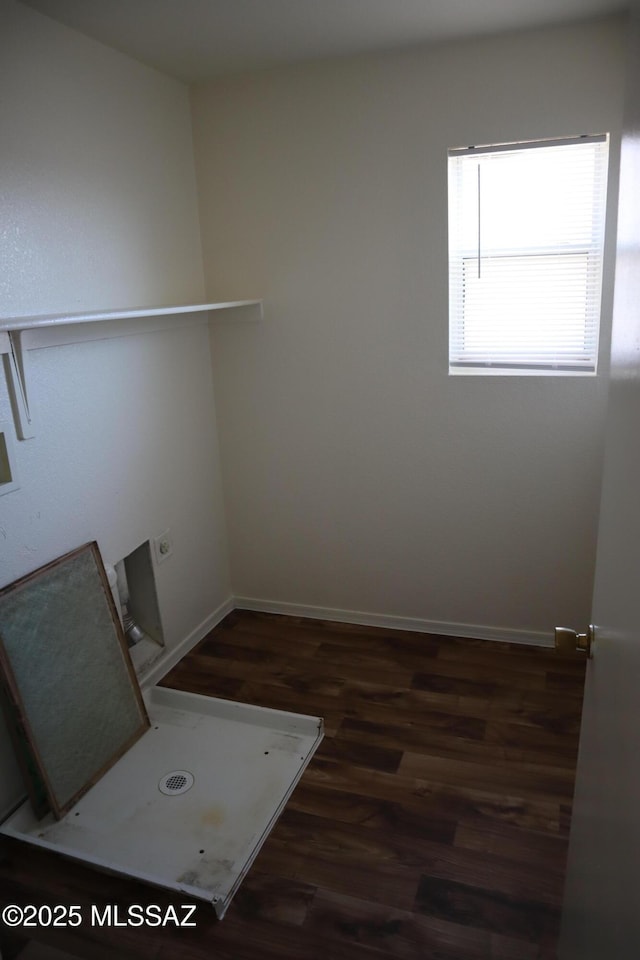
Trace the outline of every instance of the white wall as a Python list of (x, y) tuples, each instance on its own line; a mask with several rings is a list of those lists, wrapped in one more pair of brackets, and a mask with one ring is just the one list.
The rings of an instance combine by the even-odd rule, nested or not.
[[(0, 20), (2, 219), (0, 258), (0, 312), (1, 316), (196, 301), (202, 299), (203, 285), (187, 88), (27, 9), (5, 3)], [(196, 630), (230, 594), (218, 459), (208, 329), (204, 320), (178, 318), (165, 330), (29, 351), (29, 383), (35, 408), (36, 437), (15, 443), (21, 489), (0, 497), (0, 587), (87, 540), (97, 539), (105, 561), (115, 562), (147, 539), (171, 528), (175, 553), (156, 569), (159, 602), (167, 646), (173, 647)], [(4, 729), (0, 738), (0, 812), (20, 795), (21, 789)], [(13, 427), (7, 391), (0, 367), (0, 418)]]
[[(599, 491), (605, 379), (447, 377), (447, 214), (446, 151), (449, 146), (611, 131), (616, 166), (623, 89), (623, 21), (613, 21), (447, 45), (385, 56), (370, 56), (285, 68), (192, 87), (195, 145), (207, 290), (212, 296), (264, 295), (267, 311), (263, 326), (218, 329), (214, 339), (214, 379), (219, 420), (234, 594), (255, 599), (511, 630), (549, 633), (556, 623), (585, 626), (589, 617)], [(605, 289), (605, 351), (611, 299), (610, 268)]]
[(203, 285), (187, 87), (10, 0), (1, 0), (0, 15), (0, 190), (2, 220), (0, 256), (0, 316), (7, 316), (174, 303), (201, 297)]

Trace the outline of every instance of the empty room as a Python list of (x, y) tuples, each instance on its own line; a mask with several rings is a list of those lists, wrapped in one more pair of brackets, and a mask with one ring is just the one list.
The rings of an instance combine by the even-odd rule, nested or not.
[(5, 960), (120, 957), (189, 960), (424, 960), (635, 960), (640, 950), (637, 689), (640, 626), (637, 422), (640, 417), (640, 100), (638, 8), (611, 0), (53, 0), (0, 0), (0, 779), (0, 956)]

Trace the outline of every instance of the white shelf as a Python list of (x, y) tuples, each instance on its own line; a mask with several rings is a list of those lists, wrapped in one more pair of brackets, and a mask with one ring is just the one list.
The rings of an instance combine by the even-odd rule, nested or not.
[(24, 440), (34, 436), (35, 429), (29, 394), (28, 354), (30, 350), (100, 339), (105, 339), (168, 328), (174, 325), (175, 317), (191, 315), (195, 318), (191, 322), (207, 322), (206, 314), (209, 320), (228, 319), (232, 313), (234, 321), (261, 321), (263, 317), (263, 300), (239, 300), (233, 301), (113, 310), (17, 317), (0, 319), (0, 354), (7, 354), (6, 366), (8, 385), (19, 439)]
[(124, 320), (140, 318), (225, 310), (246, 307), (258, 307), (257, 312), (261, 314), (262, 300), (242, 300), (235, 301), (156, 307), (142, 307), (133, 309), (100, 311), (64, 314), (30, 316), (0, 320), (0, 331), (12, 332), (49, 327), (53, 327), (113, 320)]

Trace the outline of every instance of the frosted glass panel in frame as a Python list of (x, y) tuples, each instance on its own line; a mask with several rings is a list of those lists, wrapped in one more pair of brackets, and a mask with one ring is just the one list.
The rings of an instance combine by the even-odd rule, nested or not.
[(149, 723), (118, 620), (97, 545), (91, 542), (0, 591), (0, 664), (6, 693), (25, 735), (34, 762), (42, 778), (52, 811), (60, 818), (148, 728)]

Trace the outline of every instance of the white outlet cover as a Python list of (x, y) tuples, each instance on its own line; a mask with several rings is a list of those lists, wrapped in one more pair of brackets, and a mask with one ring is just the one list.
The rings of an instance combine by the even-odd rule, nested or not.
[(153, 544), (156, 563), (162, 563), (173, 554), (173, 538), (170, 530), (166, 530), (166, 531), (153, 539)]

